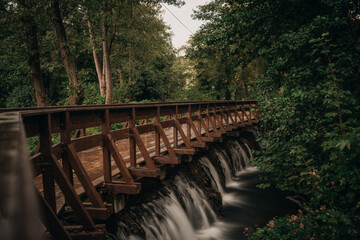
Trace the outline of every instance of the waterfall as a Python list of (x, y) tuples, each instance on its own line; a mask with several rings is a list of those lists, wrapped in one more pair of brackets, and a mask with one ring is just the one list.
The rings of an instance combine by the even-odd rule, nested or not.
[(215, 153), (220, 162), (223, 169), (223, 172), (225, 176), (225, 180), (226, 186), (229, 186), (233, 181), (231, 170), (228, 163), (226, 159), (226, 155), (222, 152), (216, 151)]
[(213, 165), (207, 157), (203, 157), (199, 160), (201, 164), (202, 163), (204, 169), (207, 174), (211, 180), (213, 188), (217, 190), (222, 194), (224, 193), (224, 190), (221, 182), (220, 177), (217, 171)]
[[(211, 223), (217, 220), (217, 216), (212, 209), (204, 193), (195, 185), (189, 182), (189, 180), (183, 175), (181, 174), (175, 178), (174, 184), (176, 185), (176, 189), (182, 199), (178, 198), (173, 190), (169, 188), (165, 189), (169, 192), (167, 196), (163, 196), (158, 200), (144, 205), (143, 207), (147, 210), (142, 219), (142, 226), (146, 235), (146, 239), (153, 240), (172, 239), (176, 240), (189, 239), (196, 239), (195, 230), (209, 228)], [(184, 202), (184, 206), (181, 204), (181, 200)]]
[[(180, 171), (168, 187), (164, 187), (164, 191), (157, 200), (146, 203), (141, 206), (142, 215), (135, 219), (144, 231), (146, 240), (166, 240), (170, 239), (174, 240), (193, 239), (214, 239), (214, 236), (210, 236), (215, 227), (218, 232), (220, 221), (217, 215), (214, 211), (207, 194), (203, 189), (199, 187), (193, 179), (197, 175), (188, 177)], [(213, 153), (211, 162), (209, 157), (203, 156), (198, 159), (198, 171), (202, 171), (209, 180), (208, 184), (215, 190), (221, 193), (224, 205), (239, 204), (239, 199), (232, 193), (227, 191), (228, 188), (234, 188), (238, 186), (236, 174), (246, 168), (248, 157), (251, 153), (248, 145), (243, 141), (239, 142), (235, 140), (230, 140), (227, 146), (229, 151), (220, 151), (216, 149), (212, 150), (209, 154)], [(126, 229), (120, 234), (114, 239), (129, 239), (129, 230), (125, 227), (119, 227)], [(220, 169), (216, 169), (212, 161), (218, 161)], [(221, 179), (222, 174), (225, 178), (225, 186)], [(140, 239), (132, 235), (130, 239)]]

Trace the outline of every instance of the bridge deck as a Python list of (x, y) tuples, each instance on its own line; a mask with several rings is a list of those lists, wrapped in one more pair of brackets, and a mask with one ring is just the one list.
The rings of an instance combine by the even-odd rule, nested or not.
[[(19, 109), (0, 109), (0, 112), (19, 111), (27, 138), (38, 137), (39, 141), (38, 152), (30, 158), (35, 170), (35, 184), (38, 190), (37, 194), (43, 214), (43, 222), (47, 230), (53, 238), (62, 239), (84, 239), (88, 237), (100, 239), (104, 236), (103, 231), (96, 223), (106, 220), (116, 211), (117, 203), (114, 199), (118, 194), (129, 195), (138, 194), (141, 190), (141, 185), (138, 181), (142, 177), (159, 178), (162, 166), (181, 164), (181, 160), (188, 160), (200, 149), (206, 148), (207, 142), (213, 142), (219, 140), (222, 136), (242, 127), (257, 124), (257, 101), (214, 101), (212, 102), (194, 102), (160, 103), (54, 107)], [(74, 131), (94, 133), (88, 136), (73, 137)], [(67, 221), (62, 217), (72, 213), (75, 222)], [(60, 143), (53, 144), (53, 136), (60, 136)], [(76, 223), (77, 230), (73, 231)]]
[[(97, 146), (77, 153), (92, 182), (94, 186), (96, 186), (104, 182), (103, 167), (103, 157), (102, 150), (101, 146)], [(149, 153), (151, 157), (155, 156), (155, 132), (148, 132), (150, 133), (141, 134), (145, 146)], [(122, 156), (128, 167), (130, 166), (129, 146), (129, 142), (126, 138), (115, 142), (119, 151)], [(65, 202), (65, 199), (59, 187), (56, 185), (56, 193), (57, 210), (59, 211)], [(78, 179), (76, 175), (74, 175), (74, 187), (76, 191), (79, 195), (84, 193), (84, 189)], [(40, 192), (43, 193), (43, 188), (42, 175), (38, 175), (34, 180), (35, 183)], [(173, 138), (173, 127), (165, 129), (165, 132), (172, 146), (174, 145)], [(120, 172), (116, 165), (114, 161), (111, 162), (112, 175), (115, 176)], [(136, 153), (139, 163), (143, 162), (143, 158), (137, 146), (136, 148)], [(163, 142), (161, 140), (161, 153), (166, 153), (166, 148)], [(195, 135), (192, 131), (191, 136), (191, 140), (195, 139)], [(184, 142), (180, 139), (177, 143), (181, 144)], [(182, 126), (185, 133), (187, 126)], [(205, 134), (203, 129), (201, 134)]]

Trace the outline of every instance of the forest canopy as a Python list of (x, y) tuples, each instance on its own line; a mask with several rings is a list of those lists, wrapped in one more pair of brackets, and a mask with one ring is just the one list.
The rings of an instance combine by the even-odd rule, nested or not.
[(163, 22), (161, 4), (165, 3), (180, 6), (184, 3), (178, 0), (164, 0), (140, 1), (128, 0), (118, 1), (108, 0), (104, 1), (92, 0), (76, 1), (68, 0), (64, 1), (56, 0), (17, 0), (15, 1), (1, 1), (0, 6), (1, 15), (0, 20), (0, 107), (20, 107), (54, 105), (83, 104), (98, 104), (118, 102), (165, 100), (171, 98), (184, 88), (186, 79), (177, 66), (177, 54), (171, 43), (171, 33), (168, 26)]
[(171, 33), (161, 17), (161, 2), (181, 6), (184, 2), (177, 0), (148, 1), (132, 0), (85, 0), (81, 1), (67, 0), (7, 0), (0, 2), (0, 107), (17, 107), (76, 104), (96, 104), (140, 101), (252, 99), (258, 101), (261, 115), (259, 123), (259, 140), (267, 150), (257, 153), (252, 163), (265, 173), (263, 177), (266, 183), (259, 186), (264, 188), (272, 185), (295, 196), (301, 205), (298, 213), (274, 219), (264, 228), (251, 229), (247, 232), (249, 239), (360, 239), (360, 44), (360, 1), (350, 0), (213, 0), (196, 10), (193, 17), (205, 21), (200, 30), (194, 34), (185, 48), (186, 56), (180, 56), (170, 43)]
[(259, 153), (252, 163), (265, 172), (264, 179), (268, 182), (258, 187), (267, 187), (271, 184), (282, 190), (296, 195), (302, 207), (297, 214), (275, 219), (264, 228), (251, 229), (248, 233), (249, 239), (360, 239), (360, 210), (360, 90), (360, 1), (335, 0), (214, 0), (199, 9), (195, 14), (197, 18), (208, 21), (195, 35), (187, 54), (194, 62), (200, 89), (216, 95), (218, 99), (227, 98), (239, 94), (257, 100), (262, 114), (259, 124), (259, 139), (267, 149)]

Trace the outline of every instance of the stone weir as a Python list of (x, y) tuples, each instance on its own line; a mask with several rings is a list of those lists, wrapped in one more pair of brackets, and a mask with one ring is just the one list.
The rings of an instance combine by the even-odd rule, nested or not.
[(164, 239), (180, 240), (185, 239), (213, 239), (201, 236), (201, 232), (208, 229), (221, 218), (228, 197), (225, 188), (230, 184), (234, 183), (237, 174), (252, 168), (249, 161), (252, 157), (251, 149), (259, 149), (255, 135), (256, 131), (255, 127), (246, 127), (222, 138), (221, 142), (210, 143), (208, 148), (198, 152), (191, 161), (175, 166), (167, 166), (164, 179), (144, 178), (140, 181), (144, 189), (139, 195), (128, 195), (126, 199), (126, 206), (117, 214), (112, 216), (107, 222), (107, 238), (116, 240), (131, 239), (147, 239), (151, 240)]
[[(187, 162), (193, 162), (201, 152), (211, 151), (215, 143), (221, 143), (228, 137), (239, 137), (246, 129), (256, 126), (258, 120), (257, 101), (213, 101), (211, 102), (183, 102), (78, 106), (8, 109), (0, 109), (0, 127), (2, 134), (0, 153), (8, 161), (3, 161), (4, 166), (1, 170), (4, 183), (1, 190), (2, 201), (11, 206), (16, 205), (13, 212), (2, 208), (1, 220), (13, 225), (27, 209), (38, 209), (43, 231), (46, 238), (55, 239), (105, 239), (105, 224), (125, 207), (136, 203), (140, 204), (139, 197), (148, 192), (156, 193), (161, 180), (173, 177), (173, 171), (181, 165), (187, 166)], [(26, 180), (30, 178), (33, 171), (35, 187), (32, 187), (32, 181)], [(217, 194), (213, 193), (210, 202), (218, 200)], [(34, 203), (36, 208), (20, 202)], [(216, 180), (212, 185), (222, 189)], [(30, 161), (27, 157), (29, 147), (31, 152)], [(190, 178), (189, 174), (184, 174), (184, 178)], [(19, 179), (12, 188), (15, 178)], [(207, 162), (201, 159), (194, 162)], [(207, 172), (213, 172), (209, 166)], [(17, 239), (10, 236), (6, 239)], [(214, 214), (220, 211), (215, 209)], [(11, 201), (15, 199), (22, 201)]]

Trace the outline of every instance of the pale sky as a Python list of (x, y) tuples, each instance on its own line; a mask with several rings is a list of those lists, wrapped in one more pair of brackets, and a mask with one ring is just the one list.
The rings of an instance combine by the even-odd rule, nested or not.
[[(190, 30), (194, 34), (197, 31), (203, 22), (197, 20), (193, 20), (191, 16), (193, 13), (193, 9), (197, 9), (197, 6), (206, 4), (211, 0), (185, 0), (185, 5), (180, 8), (173, 6), (165, 4), (168, 9), (167, 9), (164, 6), (163, 9), (165, 12), (163, 17), (166, 24), (171, 27), (173, 33), (172, 42), (175, 48), (179, 48), (187, 42), (191, 34), (189, 31)], [(185, 28), (168, 10), (169, 9), (182, 23), (186, 26)], [(186, 28), (187, 27), (189, 29), (188, 31)]]

